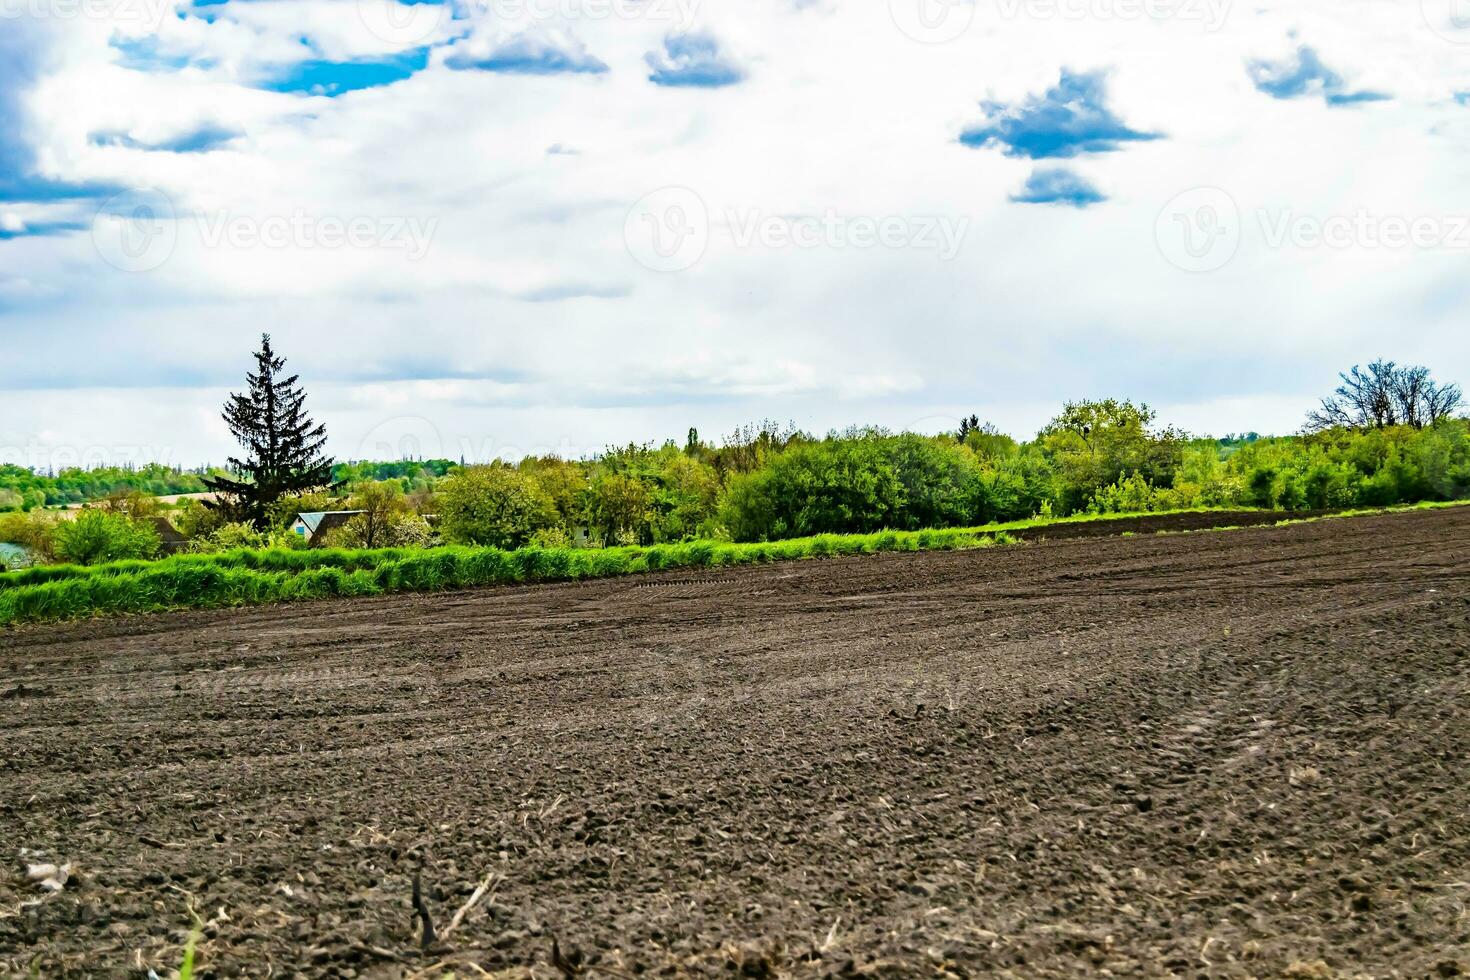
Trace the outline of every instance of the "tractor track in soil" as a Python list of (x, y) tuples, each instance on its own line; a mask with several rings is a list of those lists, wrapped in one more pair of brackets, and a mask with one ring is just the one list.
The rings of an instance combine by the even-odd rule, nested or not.
[[(1427, 976), (1470, 969), (1470, 507), (1216, 533), (1042, 541), (1013, 548), (857, 557), (575, 583), (111, 619), (0, 632), (0, 975), (140, 977), (177, 968), (192, 906), (204, 922), (197, 976), (392, 976), (489, 973), (513, 976), (884, 975)], [(65, 890), (47, 898), (23, 878), (21, 847), (75, 864)], [(416, 873), (441, 939), (423, 951), (409, 901)], [(449, 920), (488, 878), (488, 890), (447, 937)]]

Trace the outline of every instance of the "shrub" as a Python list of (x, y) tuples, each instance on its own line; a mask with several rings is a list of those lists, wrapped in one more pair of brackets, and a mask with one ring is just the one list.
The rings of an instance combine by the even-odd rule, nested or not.
[(737, 542), (829, 533), (868, 533), (887, 527), (914, 529), (921, 527), (975, 523), (986, 518), (988, 492), (981, 465), (972, 451), (947, 438), (869, 433), (854, 437), (831, 437), (820, 442), (801, 443), (773, 457), (765, 469), (732, 477), (718, 518)]
[(442, 530), (447, 540), (456, 543), (509, 548), (523, 547), (538, 531), (557, 525), (558, 517), (554, 502), (537, 481), (511, 468), (493, 465), (472, 467), (457, 471), (444, 480), (438, 495)]
[(0, 541), (17, 545), (24, 549), (34, 561), (52, 561), (56, 558), (54, 533), (56, 522), (50, 515), (40, 511), (0, 514)]
[(156, 555), (161, 544), (158, 534), (150, 525), (133, 520), (121, 513), (110, 513), (89, 508), (81, 511), (73, 520), (58, 522), (54, 530), (55, 552), (61, 559), (83, 565), (127, 559), (146, 559)]
[[(435, 536), (433, 530), (422, 516), (405, 512), (374, 517), (369, 514), (356, 515), (345, 524), (329, 531), (323, 539), (323, 545), (329, 548), (348, 549), (397, 548), (422, 548), (432, 546)], [(306, 542), (298, 535), (287, 533), (286, 537), (295, 538), (305, 548)]]

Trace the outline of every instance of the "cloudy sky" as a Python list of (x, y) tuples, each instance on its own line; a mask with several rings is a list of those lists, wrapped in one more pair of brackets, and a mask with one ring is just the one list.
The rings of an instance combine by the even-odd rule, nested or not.
[(220, 461), (232, 447), (217, 410), (264, 330), (304, 377), (337, 456), (576, 454), (618, 441), (681, 438), (691, 424), (710, 437), (768, 416), (818, 431), (859, 421), (935, 432), (972, 411), (1019, 435), (1032, 434), (1064, 399), (1113, 395), (1145, 400), (1191, 432), (1292, 431), (1339, 370), (1380, 355), (1429, 364), (1448, 380), (1470, 381), (1464, 310), (1470, 295), (1470, 0), (450, 0), (0, 0), (0, 459), (43, 467), (82, 458)]

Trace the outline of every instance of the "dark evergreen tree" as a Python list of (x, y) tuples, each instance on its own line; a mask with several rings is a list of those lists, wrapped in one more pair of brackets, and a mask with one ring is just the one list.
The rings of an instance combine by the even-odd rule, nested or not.
[(269, 506), (288, 495), (320, 489), (331, 484), (333, 461), (321, 453), (326, 441), (325, 426), (314, 423), (304, 410), (305, 392), (298, 384), (298, 375), (283, 376), (285, 361), (272, 350), (269, 335), (263, 335), (261, 348), (255, 355), (257, 370), (247, 375), (248, 393), (231, 395), (221, 414), (231, 432), (247, 451), (245, 459), (228, 458), (228, 469), (242, 479), (219, 476), (204, 477), (204, 484), (221, 497), (209, 505), (226, 512), (233, 520), (249, 521), (261, 530), (267, 530)]

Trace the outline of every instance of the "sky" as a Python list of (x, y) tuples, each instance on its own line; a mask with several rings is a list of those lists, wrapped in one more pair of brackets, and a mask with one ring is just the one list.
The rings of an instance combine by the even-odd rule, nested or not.
[(1430, 366), (1442, 380), (1470, 382), (1465, 315), (1470, 284), (1470, 0), (383, 0), (0, 0), (0, 460), (43, 469), (82, 462), (218, 463), (234, 449), (218, 409), (242, 380), (263, 331), (300, 375), (337, 458), (583, 456), (609, 444), (720, 435), (767, 417), (819, 433), (856, 423), (938, 432), (973, 414), (1028, 438), (1067, 400), (1108, 396), (1148, 401), (1165, 421), (1197, 434), (1294, 431), (1342, 370), (1381, 356)]

